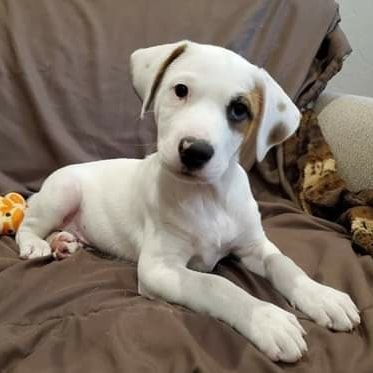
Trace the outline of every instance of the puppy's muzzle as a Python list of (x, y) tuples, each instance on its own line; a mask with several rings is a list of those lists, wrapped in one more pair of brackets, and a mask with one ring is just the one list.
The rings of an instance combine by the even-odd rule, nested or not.
[(200, 140), (193, 137), (185, 137), (180, 141), (178, 150), (179, 150), (180, 159), (182, 163), (188, 171), (192, 171), (197, 170), (203, 167), (212, 157), (214, 153), (214, 149), (208, 142), (204, 140)]

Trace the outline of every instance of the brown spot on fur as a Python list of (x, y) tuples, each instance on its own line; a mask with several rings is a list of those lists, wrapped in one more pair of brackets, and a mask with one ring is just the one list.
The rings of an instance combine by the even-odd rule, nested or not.
[(248, 112), (249, 110), (250, 114), (247, 119), (243, 120), (240, 122), (234, 122), (230, 123), (231, 128), (236, 131), (239, 132), (245, 136), (246, 132), (250, 130), (253, 121), (252, 116), (252, 107), (251, 102), (248, 97), (240, 97), (238, 98), (233, 101), (238, 102), (245, 104), (248, 108)]
[(277, 107), (279, 111), (280, 112), (284, 112), (286, 109), (286, 105), (285, 103), (280, 101), (279, 103), (278, 101)]
[(287, 132), (285, 124), (282, 122), (278, 122), (273, 128), (270, 133), (269, 135), (268, 142), (269, 144), (273, 144), (275, 145), (281, 143), (287, 135)]
[(252, 118), (244, 121), (235, 126), (235, 129), (242, 133), (244, 136), (244, 141), (248, 140), (248, 139), (253, 132), (258, 127), (261, 120), (262, 112), (262, 108), (263, 102), (261, 93), (259, 89), (256, 88), (247, 95), (247, 99), (249, 103), (250, 109), (252, 113)]
[(183, 44), (175, 49), (166, 59), (162, 64), (159, 69), (157, 73), (151, 88), (150, 94), (147, 102), (145, 106), (145, 110), (148, 110), (155, 97), (156, 94), (165, 74), (167, 69), (185, 50), (187, 46), (187, 44)]
[(256, 136), (261, 120), (263, 113), (263, 95), (261, 90), (259, 87), (255, 87), (253, 90), (248, 93), (247, 97), (250, 104), (253, 119), (251, 120), (245, 121), (240, 125), (238, 130), (243, 134), (244, 138), (241, 146), (240, 153), (240, 158), (242, 166), (246, 169), (250, 169), (255, 160), (255, 150), (256, 146), (255, 142)]

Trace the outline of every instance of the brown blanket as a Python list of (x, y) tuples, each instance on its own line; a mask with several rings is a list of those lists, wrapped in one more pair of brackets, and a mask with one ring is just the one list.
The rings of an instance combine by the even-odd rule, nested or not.
[(298, 204), (306, 213), (340, 223), (346, 227), (350, 233), (352, 241), (358, 251), (373, 255), (373, 190), (365, 190), (355, 193), (349, 191), (343, 179), (339, 176), (337, 165), (331, 150), (324, 137), (318, 124), (317, 116), (312, 110), (308, 110), (304, 114), (299, 128), (294, 136), (284, 144), (284, 166), (287, 180), (293, 187), (293, 192), (297, 199)]
[[(338, 25), (337, 7), (333, 0), (236, 0), (160, 1), (144, 0), (131, 1), (117, 0), (1, 0), (0, 9), (0, 194), (15, 190), (27, 196), (37, 190), (45, 177), (56, 168), (66, 164), (112, 157), (143, 157), (153, 146), (156, 138), (155, 129), (150, 115), (145, 122), (138, 122), (140, 106), (129, 81), (128, 56), (136, 48), (185, 38), (228, 46), (268, 69), (300, 106), (315, 98), (330, 78), (342, 66), (342, 58), (351, 51)], [(249, 175), (263, 215), (264, 226), (270, 238), (314, 278), (349, 293), (362, 311), (362, 325), (352, 333), (333, 333), (310, 322), (299, 312), (292, 310), (284, 299), (265, 280), (245, 271), (239, 263), (227, 258), (217, 265), (215, 272), (233, 281), (250, 293), (295, 313), (307, 331), (309, 353), (296, 365), (274, 364), (240, 335), (224, 323), (181, 307), (160, 301), (151, 301), (137, 294), (136, 265), (111, 259), (83, 250), (65, 261), (55, 262), (48, 258), (20, 261), (14, 240), (8, 237), (0, 238), (0, 371), (9, 373), (40, 372), (106, 372), (175, 372), (179, 373), (232, 372), (306, 372), (371, 373), (373, 369), (371, 342), (373, 338), (373, 264), (370, 256), (356, 256), (351, 247), (349, 237), (340, 225), (305, 214), (282, 194), (277, 184), (264, 180), (256, 168)], [(251, 160), (249, 150), (242, 162), (249, 167)]]

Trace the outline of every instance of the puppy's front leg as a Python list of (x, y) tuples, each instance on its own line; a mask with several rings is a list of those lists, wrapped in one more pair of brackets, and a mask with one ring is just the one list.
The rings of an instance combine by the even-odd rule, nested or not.
[(139, 289), (142, 294), (152, 298), (156, 297), (185, 306), (195, 311), (207, 313), (214, 317), (224, 321), (232, 326), (266, 354), (274, 361), (280, 360), (288, 362), (293, 362), (299, 359), (307, 348), (303, 337), (304, 331), (294, 316), (275, 306), (259, 300), (250, 295), (226, 279), (216, 275), (193, 271), (187, 268), (189, 257), (181, 247), (168, 249), (170, 243), (175, 244), (175, 240), (165, 240), (163, 245), (158, 241), (153, 239), (143, 249), (140, 255), (138, 267)]
[(272, 242), (267, 239), (263, 232), (263, 238), (255, 242), (252, 242), (245, 247), (237, 252), (242, 261), (248, 269), (268, 279), (276, 289), (282, 293), (289, 301), (293, 305), (310, 317), (320, 325), (339, 331), (345, 331), (352, 330), (354, 326), (360, 323), (360, 319), (357, 307), (348, 295), (342, 292), (318, 283), (307, 276), (305, 272), (300, 268), (289, 258), (282, 254), (279, 250)]

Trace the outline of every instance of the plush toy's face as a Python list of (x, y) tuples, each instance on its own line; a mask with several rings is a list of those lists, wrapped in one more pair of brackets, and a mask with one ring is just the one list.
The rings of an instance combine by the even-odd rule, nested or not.
[(4, 197), (0, 197), (0, 235), (11, 235), (15, 234), (19, 226), (23, 219), (26, 206), (26, 202), (22, 196), (17, 193), (9, 193)]

